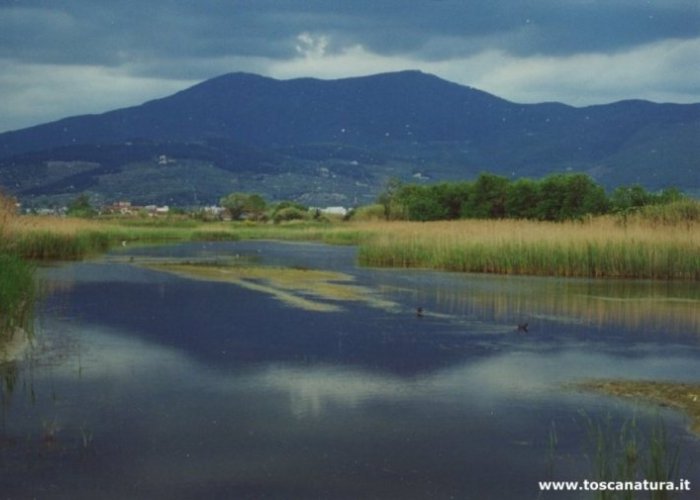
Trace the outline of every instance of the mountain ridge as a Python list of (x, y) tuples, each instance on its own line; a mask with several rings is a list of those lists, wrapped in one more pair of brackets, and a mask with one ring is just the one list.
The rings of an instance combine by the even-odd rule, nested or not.
[[(21, 197), (73, 195), (61, 186), (62, 172), (43, 168), (57, 155), (73, 162), (98, 163), (81, 187), (109, 200), (131, 193), (111, 191), (105, 186), (126, 168), (135, 175), (134, 164), (152, 165), (154, 159), (170, 148), (195, 171), (185, 174), (195, 184), (204, 182), (194, 172), (206, 165), (230, 174), (221, 188), (255, 188), (272, 197), (292, 197), (299, 200), (325, 197), (352, 202), (371, 200), (388, 176), (429, 179), (433, 181), (472, 177), (482, 170), (513, 176), (539, 176), (552, 171), (585, 171), (607, 185), (639, 183), (653, 189), (675, 184), (690, 190), (700, 189), (700, 104), (656, 103), (635, 99), (582, 107), (555, 102), (520, 104), (419, 71), (411, 70), (367, 76), (327, 80), (308, 78), (278, 80), (250, 73), (229, 73), (205, 81), (171, 95), (138, 105), (97, 114), (76, 116), (0, 134), (0, 185)], [(265, 182), (252, 182), (261, 175), (277, 177), (284, 174), (301, 176), (313, 190), (267, 188)], [(108, 160), (96, 161), (98, 147), (121, 147), (119, 154), (131, 158), (125, 163), (107, 168)], [(341, 189), (324, 177), (324, 169), (359, 184), (367, 184), (364, 189)], [(149, 144), (138, 158), (126, 153), (131, 144)], [(351, 151), (364, 160), (338, 157), (336, 150)], [(157, 170), (148, 173), (151, 184), (157, 187)], [(212, 200), (225, 193), (207, 192), (204, 197)], [(155, 187), (154, 197), (169, 199)]]

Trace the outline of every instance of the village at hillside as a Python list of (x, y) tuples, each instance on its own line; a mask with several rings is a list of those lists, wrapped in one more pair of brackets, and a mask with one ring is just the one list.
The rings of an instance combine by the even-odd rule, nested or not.
[[(154, 204), (140, 205), (124, 200), (99, 206), (93, 206), (86, 195), (81, 195), (68, 205), (56, 207), (23, 208), (22, 203), (16, 202), (16, 212), (28, 215), (55, 216), (62, 217), (66, 216), (101, 217), (147, 217), (151, 218), (164, 217), (172, 215), (186, 215), (206, 220), (219, 220), (223, 221), (242, 220), (288, 220), (326, 217), (341, 218), (346, 217), (351, 213), (352, 209), (340, 206), (318, 207), (306, 207), (297, 203), (285, 201), (273, 204), (262, 203), (250, 205), (247, 201), (239, 201), (233, 204), (224, 202), (227, 198), (222, 199), (223, 205), (211, 205), (196, 207), (174, 207)], [(248, 197), (258, 195), (242, 195)]]

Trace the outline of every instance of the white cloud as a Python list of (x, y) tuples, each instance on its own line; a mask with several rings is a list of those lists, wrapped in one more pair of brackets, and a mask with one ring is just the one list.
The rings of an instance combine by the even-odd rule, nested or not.
[[(516, 101), (525, 102), (560, 101), (575, 105), (599, 104), (625, 99), (638, 98), (662, 102), (697, 102), (700, 89), (700, 68), (694, 63), (700, 50), (700, 39), (686, 40), (671, 40), (642, 46), (628, 51), (611, 54), (581, 54), (558, 57), (535, 56), (524, 58), (516, 58), (501, 52), (480, 54), (476, 59), (481, 61), (466, 61), (467, 68), (473, 62), (482, 69), (471, 83), (477, 87)], [(490, 60), (492, 64), (484, 64), (483, 58)]]
[(19, 128), (79, 114), (99, 113), (122, 107), (135, 105), (147, 100), (168, 95), (195, 83), (195, 80), (175, 80), (133, 76), (122, 67), (113, 68), (96, 66), (33, 64), (20, 65), (6, 60), (0, 60), (0, 94), (4, 96), (0, 103), (0, 131)]
[(408, 58), (383, 56), (369, 52), (361, 45), (356, 45), (347, 48), (338, 53), (312, 57), (302, 57), (281, 61), (271, 61), (267, 69), (268, 74), (277, 78), (315, 77), (325, 79), (330, 79), (365, 75), (383, 72), (400, 70), (415, 67), (415, 62)]
[[(280, 78), (311, 76), (322, 78), (338, 78), (409, 69), (419, 69), (458, 83), (473, 86), (516, 102), (559, 101), (574, 105), (600, 104), (624, 99), (637, 98), (663, 102), (698, 102), (700, 90), (700, 67), (695, 63), (700, 49), (700, 38), (686, 40), (669, 40), (637, 47), (627, 51), (610, 54), (593, 53), (556, 56), (539, 56), (518, 57), (501, 50), (489, 50), (465, 57), (438, 61), (427, 61), (407, 55), (389, 56), (369, 52), (363, 45), (354, 45), (329, 55), (323, 50), (316, 50), (311, 58), (307, 50), (302, 57), (282, 61), (270, 61), (266, 74)], [(309, 44), (322, 39), (324, 49), (330, 42), (329, 37), (310, 38)]]
[(324, 57), (328, 44), (328, 37), (322, 35), (318, 36), (313, 35), (307, 32), (304, 32), (296, 37), (297, 43), (294, 50), (304, 58), (318, 59)]

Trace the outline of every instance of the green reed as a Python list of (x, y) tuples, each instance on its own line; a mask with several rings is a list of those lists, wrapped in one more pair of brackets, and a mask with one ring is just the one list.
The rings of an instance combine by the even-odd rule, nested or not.
[(107, 234), (95, 231), (91, 231), (72, 234), (55, 233), (48, 231), (37, 231), (17, 235), (9, 245), (13, 252), (26, 259), (35, 260), (77, 260), (91, 254), (106, 251), (110, 245), (110, 240)]
[(608, 278), (680, 279), (700, 280), (700, 247), (676, 242), (590, 242), (586, 243), (540, 242), (461, 242), (451, 245), (439, 245), (424, 241), (412, 241), (404, 239), (367, 240), (360, 245), (358, 257), (361, 264), (380, 267), (427, 268), (462, 272)]
[(0, 340), (10, 337), (20, 328), (30, 332), (33, 314), (36, 291), (33, 266), (15, 255), (0, 252)]
[[(639, 427), (635, 418), (624, 421), (617, 430), (613, 425), (610, 416), (604, 418), (594, 419), (584, 414), (584, 421), (588, 437), (588, 456), (592, 469), (593, 476), (596, 481), (611, 482), (632, 482), (646, 480), (659, 483), (678, 482), (680, 478), (681, 466), (680, 446), (671, 442), (663, 421), (659, 416), (648, 430)], [(595, 498), (602, 500), (620, 499), (631, 500), (637, 497), (634, 490), (600, 490), (595, 493)], [(643, 493), (653, 500), (662, 500), (674, 498), (674, 492), (659, 489)]]

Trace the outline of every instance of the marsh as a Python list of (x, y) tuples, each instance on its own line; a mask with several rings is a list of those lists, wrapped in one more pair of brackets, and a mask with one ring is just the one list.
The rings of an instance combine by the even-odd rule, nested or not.
[[(675, 410), (570, 388), (570, 384), (594, 378), (659, 380), (695, 383), (700, 379), (700, 293), (694, 283), (516, 277), (357, 267), (355, 248), (310, 244), (245, 241), (120, 248), (96, 259), (40, 269), (43, 296), (37, 307), (35, 338), (25, 358), (3, 367), (0, 449), (3, 495), (10, 497), (79, 498), (537, 498), (539, 480), (592, 479), (582, 412), (592, 418), (607, 416), (620, 423), (634, 416), (642, 428), (662, 417), (673, 441), (681, 445), (685, 479), (700, 487), (700, 472), (689, 467), (700, 459), (700, 440), (689, 431), (690, 419)], [(226, 279), (209, 279), (201, 270), (213, 273), (221, 261), (237, 271)], [(551, 450), (551, 428), (557, 429), (557, 449)], [(517, 324), (528, 322), (528, 333), (517, 332)], [(161, 269), (165, 264), (201, 269)], [(312, 285), (301, 277), (320, 278)], [(229, 264), (231, 258), (249, 267)]]

